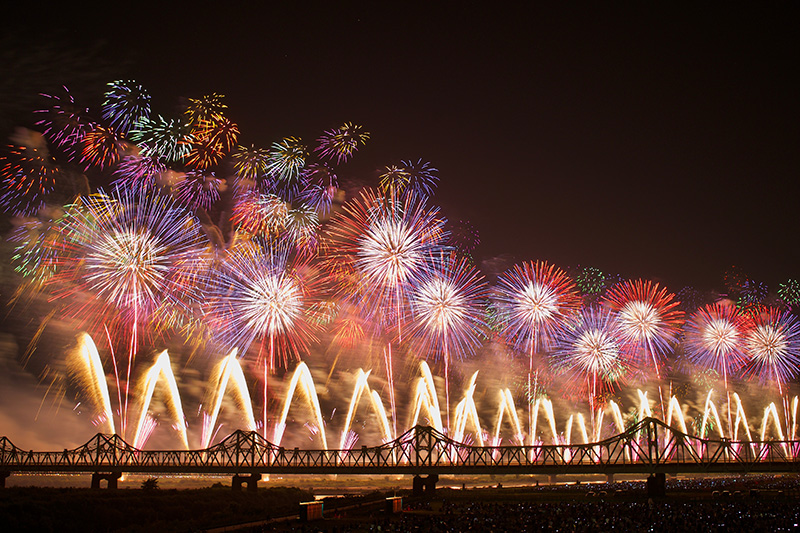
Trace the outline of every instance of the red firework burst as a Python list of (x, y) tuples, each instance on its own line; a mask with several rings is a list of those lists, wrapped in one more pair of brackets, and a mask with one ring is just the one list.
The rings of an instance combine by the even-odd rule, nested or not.
[(502, 319), (506, 326), (503, 330), (502, 335), (510, 345), (532, 356), (543, 346), (548, 346), (563, 329), (571, 315), (579, 308), (580, 301), (574, 281), (561, 269), (544, 261), (535, 261), (516, 265), (499, 276), (495, 293), (495, 297)]
[(660, 361), (671, 351), (677, 342), (684, 315), (683, 311), (677, 309), (680, 303), (676, 298), (675, 294), (653, 282), (639, 279), (622, 282), (611, 288), (605, 298), (605, 304), (618, 313), (623, 336), (626, 340), (638, 348), (636, 355), (645, 367), (651, 360), (656, 370), (656, 376), (660, 378)]

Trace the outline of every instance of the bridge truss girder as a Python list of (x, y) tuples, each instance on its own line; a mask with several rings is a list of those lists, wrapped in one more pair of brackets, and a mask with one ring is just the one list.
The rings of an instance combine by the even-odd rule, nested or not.
[(179, 473), (188, 474), (403, 474), (497, 475), (613, 474), (644, 474), (660, 472), (672, 474), (783, 472), (800, 471), (800, 441), (733, 442), (726, 440), (701, 439), (681, 432), (655, 419), (647, 418), (621, 434), (599, 442), (587, 444), (483, 447), (456, 442), (431, 427), (417, 426), (390, 442), (378, 446), (347, 450), (314, 450), (288, 449), (274, 445), (255, 432), (236, 431), (219, 443), (203, 450), (138, 450), (116, 435), (97, 434), (85, 444), (74, 449), (57, 452), (23, 451), (4, 436), (0, 441), (0, 472), (51, 472), (68, 473), (119, 472), (157, 474)]

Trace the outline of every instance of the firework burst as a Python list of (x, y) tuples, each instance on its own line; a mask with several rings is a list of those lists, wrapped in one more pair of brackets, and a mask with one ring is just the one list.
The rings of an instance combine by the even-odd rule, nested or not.
[(656, 373), (656, 377), (660, 379), (660, 364), (677, 342), (684, 314), (678, 308), (680, 302), (667, 289), (649, 281), (637, 280), (624, 282), (616, 285), (609, 290), (604, 299), (605, 303), (618, 313), (623, 333), (627, 342), (635, 344), (639, 349), (640, 362), (645, 366), (652, 360)]
[(9, 146), (6, 154), (0, 157), (0, 207), (4, 211), (12, 214), (33, 215), (43, 207), (46, 196), (53, 191), (60, 172), (54, 160), (49, 154), (45, 147), (40, 148), (24, 146)]
[(748, 279), (748, 275), (739, 267), (735, 265), (731, 265), (723, 274), (723, 281), (729, 297), (733, 297), (738, 294), (741, 289)]
[(595, 410), (595, 399), (603, 395), (604, 391), (613, 390), (620, 382), (624, 380), (630, 369), (630, 356), (622, 332), (621, 325), (616, 314), (608, 309), (598, 307), (582, 308), (569, 322), (568, 326), (563, 329), (556, 344), (552, 357), (554, 367), (567, 375), (582, 388), (585, 387), (589, 400), (590, 410), (593, 414)]
[(723, 377), (728, 405), (727, 414), (728, 426), (731, 429), (731, 407), (728, 387), (729, 377), (743, 368), (746, 362), (744, 343), (748, 325), (745, 317), (738, 308), (732, 305), (714, 303), (699, 308), (689, 317), (684, 328), (684, 351), (688, 359), (706, 371), (711, 370), (721, 373)]
[(184, 179), (180, 181), (176, 188), (176, 198), (182, 203), (189, 206), (194, 209), (201, 208), (207, 210), (220, 198), (220, 191), (224, 189), (224, 180), (217, 178), (213, 172), (205, 173), (197, 171), (190, 171), (185, 174)]
[(115, 165), (120, 159), (123, 146), (123, 140), (115, 130), (96, 124), (86, 132), (81, 140), (81, 161), (87, 169), (93, 165), (102, 169), (106, 167)]
[(355, 273), (364, 292), (359, 297), (372, 310), (391, 309), (398, 321), (405, 313), (404, 309), (412, 286), (425, 278), (431, 267), (429, 259), (441, 253), (446, 235), (444, 228), (445, 221), (438, 216), (438, 210), (428, 208), (423, 200), (412, 195), (407, 197), (401, 202), (390, 202), (369, 188), (353, 201), (345, 205), (343, 212), (333, 217), (328, 233), (330, 241), (329, 258), (335, 270), (344, 268)]
[(428, 162), (419, 159), (415, 161), (401, 161), (401, 165), (390, 165), (385, 167), (379, 178), (379, 186), (381, 191), (392, 198), (396, 198), (408, 191), (416, 195), (427, 197), (431, 196), (438, 182), (438, 170)]
[(51, 102), (51, 107), (35, 111), (43, 117), (35, 123), (39, 126), (43, 126), (45, 135), (60, 148), (68, 148), (78, 143), (89, 128), (91, 122), (88, 118), (88, 109), (77, 105), (72, 95), (67, 88), (63, 87), (65, 93), (64, 96), (42, 94)]
[(607, 275), (599, 269), (595, 267), (582, 267), (576, 277), (576, 283), (582, 295), (597, 295), (603, 293), (607, 286)]
[(206, 169), (216, 165), (221, 162), (226, 153), (230, 151), (235, 144), (239, 134), (238, 126), (226, 117), (219, 115), (212, 121), (201, 121), (192, 132), (194, 144), (186, 159), (187, 165), (200, 169)]
[(540, 348), (549, 346), (563, 329), (571, 316), (577, 309), (580, 302), (574, 282), (562, 269), (543, 261), (522, 263), (505, 272), (498, 278), (495, 294), (495, 299), (502, 319), (507, 325), (503, 332), (506, 341), (520, 351), (528, 354), (531, 358)]
[(199, 300), (198, 289), (185, 282), (196, 277), (186, 272), (197, 267), (197, 258), (205, 244), (199, 223), (192, 214), (177, 205), (167, 197), (118, 190), (112, 195), (100, 193), (90, 197), (82, 197), (68, 208), (61, 225), (62, 234), (55, 273), (46, 283), (54, 301), (65, 302), (67, 314), (94, 330), (111, 329), (117, 338), (127, 335), (130, 340), (128, 349), (122, 424), (123, 436), (127, 423), (130, 378), (139, 346), (139, 335), (151, 321), (156, 309), (166, 306), (184, 309), (188, 312)]
[(338, 128), (327, 131), (317, 140), (319, 144), (315, 151), (323, 158), (340, 163), (347, 161), (359, 147), (365, 145), (370, 136), (369, 132), (365, 131), (363, 127), (349, 122), (347, 122)]
[(279, 142), (273, 143), (269, 151), (269, 155), (267, 167), (267, 173), (276, 178), (288, 192), (296, 192), (297, 185), (308, 155), (306, 147), (299, 138), (291, 137), (287, 137)]
[(385, 167), (383, 171), (379, 176), (379, 188), (381, 192), (388, 195), (392, 200), (404, 192), (410, 183), (410, 175), (403, 166), (393, 165)]
[(789, 279), (785, 282), (780, 284), (777, 293), (779, 299), (787, 305), (795, 307), (800, 305), (800, 281), (793, 279)]
[(232, 219), (238, 230), (255, 235), (271, 235), (282, 231), (285, 226), (289, 210), (287, 204), (278, 196), (271, 194), (262, 194), (251, 188), (240, 195), (234, 207)]
[(202, 127), (197, 132), (197, 136), (202, 139), (207, 139), (209, 143), (220, 146), (224, 152), (228, 152), (236, 145), (240, 132), (237, 124), (233, 122), (228, 118), (223, 116), (219, 116), (212, 122), (201, 123)]
[(116, 168), (115, 174), (119, 178), (114, 181), (114, 185), (118, 187), (146, 190), (155, 186), (159, 177), (167, 171), (167, 167), (158, 156), (143, 157), (135, 155), (125, 156)]
[(432, 259), (434, 266), (424, 279), (416, 285), (411, 297), (414, 322), (410, 334), (418, 340), (418, 351), (426, 358), (443, 358), (444, 366), (448, 427), (450, 427), (449, 407), (450, 363), (452, 356), (461, 357), (471, 354), (481, 344), (485, 329), (483, 300), (486, 296), (486, 284), (482, 276), (466, 259), (450, 254)]
[(746, 356), (744, 352), (744, 342), (746, 330), (746, 323), (745, 318), (735, 306), (713, 303), (697, 309), (688, 319), (684, 328), (684, 350), (689, 360), (701, 367), (712, 369), (722, 374), (727, 388), (727, 381), (729, 377), (742, 368), (746, 361)]
[(170, 120), (158, 115), (153, 118), (143, 118), (136, 123), (130, 132), (130, 139), (139, 145), (141, 155), (145, 157), (156, 156), (168, 161), (179, 161), (189, 154), (194, 139), (184, 123), (176, 119)]
[(298, 357), (314, 339), (313, 331), (318, 325), (310, 311), (315, 303), (318, 278), (305, 262), (293, 261), (288, 247), (276, 240), (264, 247), (251, 242), (230, 250), (213, 278), (211, 304), (209, 310), (210, 321), (218, 339), (227, 346), (240, 348), (240, 353), (245, 353), (250, 345), (257, 340), (261, 340), (257, 363), (263, 367), (263, 429), (266, 436), (268, 424), (268, 391), (269, 375), (276, 367), (276, 358), (285, 367), (290, 358)]
[(318, 213), (324, 216), (328, 214), (333, 200), (338, 189), (338, 178), (332, 169), (326, 165), (321, 163), (313, 163), (306, 166), (303, 172), (304, 175), (303, 180), (308, 184), (299, 196), (300, 201), (315, 209)]
[(414, 193), (428, 197), (432, 195), (439, 181), (438, 170), (430, 163), (419, 158), (417, 161), (405, 160), (401, 162), (406, 174), (408, 177), (408, 185)]
[[(527, 391), (534, 391), (538, 386), (538, 369), (534, 375), (534, 354), (538, 353), (540, 345), (549, 346), (563, 329), (568, 320), (578, 307), (580, 301), (573, 281), (564, 271), (543, 261), (520, 263), (499, 276), (495, 290), (494, 298), (503, 326), (501, 334), (508, 344), (521, 351), (527, 352), (529, 357), (529, 368), (527, 376)], [(533, 413), (529, 406), (528, 412), (530, 435), (533, 440)]]
[(746, 312), (757, 314), (762, 307), (764, 302), (768, 295), (768, 286), (762, 282), (749, 279), (742, 284), (736, 304), (742, 310)]
[(265, 149), (257, 148), (253, 146), (249, 147), (239, 146), (237, 150), (233, 153), (234, 167), (234, 171), (236, 174), (236, 183), (240, 184), (241, 180), (247, 180), (255, 183), (262, 178), (267, 172), (269, 165), (269, 151)]
[(150, 113), (150, 104), (151, 98), (148, 92), (139, 84), (132, 80), (119, 80), (109, 83), (102, 108), (102, 117), (114, 128), (120, 131), (124, 136), (136, 122), (149, 117)]
[(763, 382), (775, 381), (782, 395), (783, 385), (795, 377), (800, 369), (800, 323), (796, 317), (787, 311), (782, 311), (776, 308), (767, 308), (766, 310), (752, 317), (752, 321), (744, 340), (744, 348), (749, 361), (745, 370), (746, 375), (756, 377)]
[(484, 319), (484, 302), (487, 292), (485, 280), (475, 267), (463, 258), (452, 253), (431, 260), (433, 267), (415, 287), (411, 297), (411, 302), (414, 318), (414, 324), (410, 335), (420, 337), (420, 353), (432, 358), (443, 357), (448, 360), (451, 355), (462, 356), (471, 354), (481, 345), (486, 325)]
[(74, 316), (101, 322), (118, 313), (124, 322), (135, 324), (147, 318), (154, 309), (166, 302), (178, 307), (186, 307), (199, 298), (193, 287), (186, 285), (187, 271), (194, 269), (199, 249), (204, 242), (198, 221), (191, 214), (166, 197), (155, 195), (140, 195), (124, 190), (117, 190), (112, 196), (101, 193), (84, 199), (69, 208), (63, 219), (64, 255), (57, 261), (57, 273), (49, 282), (55, 298), (85, 293), (93, 295), (91, 311), (81, 305), (73, 310)]
[(317, 243), (317, 235), (320, 224), (316, 210), (308, 206), (301, 205), (288, 211), (285, 220), (286, 232), (287, 236), (298, 252), (307, 253), (311, 253), (316, 249)]
[(225, 155), (221, 145), (211, 142), (207, 139), (202, 139), (194, 143), (191, 150), (186, 157), (186, 165), (199, 170), (207, 169), (220, 163)]
[(284, 364), (307, 349), (313, 338), (314, 321), (308, 320), (307, 310), (315, 301), (315, 293), (318, 283), (309, 266), (292, 258), (288, 247), (278, 242), (265, 246), (249, 243), (239, 246), (228, 252), (212, 282), (213, 299), (210, 312), (217, 336), (226, 346), (239, 348), (242, 354), (256, 339), (268, 340), (270, 350), (266, 365), (271, 369), (275, 368), (276, 356)]
[(222, 116), (227, 105), (222, 102), (225, 96), (217, 93), (212, 93), (196, 99), (188, 98), (189, 104), (186, 109), (185, 114), (188, 120), (189, 124), (200, 124), (204, 122), (214, 122)]

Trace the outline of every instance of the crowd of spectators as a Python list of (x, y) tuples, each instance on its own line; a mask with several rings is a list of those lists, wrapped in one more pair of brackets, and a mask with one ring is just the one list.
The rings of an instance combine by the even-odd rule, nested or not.
[(444, 505), (438, 514), (406, 513), (399, 519), (369, 526), (368, 531), (399, 532), (419, 531), (445, 532), (484, 531), (488, 532), (551, 531), (582, 532), (616, 531), (651, 532), (764, 532), (797, 531), (800, 523), (800, 510), (794, 501), (784, 499), (728, 500), (636, 502), (619, 502), (599, 500), (589, 502), (509, 503), (490, 503), (478, 502)]
[[(498, 532), (549, 531), (584, 532), (626, 531), (641, 532), (764, 532), (800, 531), (800, 478), (793, 476), (765, 476), (683, 479), (667, 479), (667, 498), (647, 498), (644, 482), (625, 482), (592, 484), (544, 485), (536, 487), (497, 488), (489, 502), (486, 490), (438, 491), (435, 498), (408, 501), (404, 513), (390, 516), (374, 515), (367, 519), (347, 521), (330, 519), (315, 523), (284, 525), (293, 531), (343, 533), (368, 532), (394, 533), (407, 532), (454, 532), (477, 531)], [(513, 491), (515, 501), (504, 501), (503, 491)], [(563, 497), (552, 497), (559, 492)]]
[[(603, 484), (544, 485), (531, 489), (532, 496), (522, 501), (488, 501), (484, 498), (468, 499), (468, 489), (462, 497), (449, 499), (445, 496), (431, 500), (419, 500), (409, 504), (403, 514), (350, 523), (328, 520), (315, 524), (295, 524), (295, 531), (359, 532), (493, 532), (550, 531), (583, 532), (627, 531), (640, 532), (767, 532), (800, 531), (800, 479), (793, 476), (754, 476), (739, 478), (667, 479), (667, 498), (646, 498), (643, 482), (626, 482)], [(553, 492), (562, 492), (565, 497), (559, 500), (550, 498)], [(548, 499), (535, 498), (536, 491), (548, 495)]]

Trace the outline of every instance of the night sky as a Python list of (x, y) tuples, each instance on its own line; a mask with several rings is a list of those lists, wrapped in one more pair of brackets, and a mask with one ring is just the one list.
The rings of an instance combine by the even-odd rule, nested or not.
[[(48, 43), (78, 51), (92, 49), (99, 71), (140, 81), (154, 97), (154, 112), (171, 115), (181, 97), (196, 97), (215, 91), (226, 95), (230, 117), (241, 125), (241, 143), (265, 146), (288, 135), (312, 141), (324, 130), (352, 120), (373, 133), (369, 144), (348, 164), (340, 168), (340, 177), (376, 184), (376, 170), (404, 159), (426, 159), (439, 169), (441, 184), (433, 200), (451, 220), (467, 219), (481, 232), (480, 258), (503, 268), (522, 260), (545, 259), (561, 266), (590, 265), (624, 276), (662, 280), (675, 292), (684, 285), (722, 289), (722, 272), (733, 263), (776, 290), (778, 283), (800, 275), (795, 185), (800, 169), (800, 86), (796, 72), (800, 59), (794, 12), (783, 2), (751, 10), (679, 8), (664, 3), (574, 10), (530, 7), (492, 11), (491, 5), (343, 7), (337, 3), (266, 3), (255, 10), (247, 3), (229, 2), (154, 9), (135, 2), (116, 9), (54, 12), (39, 9), (10, 16), (3, 22), (4, 71), (7, 75), (11, 58)], [(50, 79), (3, 85), (4, 101), (23, 101), (19, 92), (57, 81), (55, 66)]]

